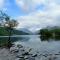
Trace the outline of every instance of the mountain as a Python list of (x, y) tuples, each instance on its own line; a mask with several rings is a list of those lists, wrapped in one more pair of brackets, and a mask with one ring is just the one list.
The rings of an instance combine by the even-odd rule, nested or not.
[(14, 33), (12, 34), (17, 35), (29, 35), (29, 33), (25, 32), (21, 30), (22, 31), (18, 30), (14, 30)]
[[(25, 32), (25, 31), (13, 29), (11, 32), (11, 35), (29, 35), (29, 33)], [(0, 27), (0, 36), (8, 36), (9, 35), (9, 31), (4, 27)]]
[(26, 33), (29, 34), (33, 34), (31, 31), (26, 28), (21, 28), (18, 30)]

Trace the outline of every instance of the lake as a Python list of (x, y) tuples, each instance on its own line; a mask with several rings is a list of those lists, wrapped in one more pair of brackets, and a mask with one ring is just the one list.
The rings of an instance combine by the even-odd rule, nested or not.
[[(60, 41), (59, 40), (49, 39), (48, 41), (46, 40), (41, 41), (43, 40), (41, 40), (39, 35), (20, 35), (18, 36), (12, 36), (11, 39), (15, 44), (21, 44), (26, 47), (33, 48), (34, 51), (38, 51), (42, 53), (55, 53), (60, 52)], [(0, 37), (0, 40), (4, 40), (8, 38), (6, 37), (2, 38), (4, 37)]]

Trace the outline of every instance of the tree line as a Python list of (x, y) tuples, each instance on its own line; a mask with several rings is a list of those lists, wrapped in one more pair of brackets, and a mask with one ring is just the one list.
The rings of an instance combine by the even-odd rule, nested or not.
[(59, 38), (60, 40), (60, 27), (55, 27), (51, 28), (47, 29), (49, 28), (45, 28), (41, 29), (39, 33), (41, 38), (47, 38), (45, 39), (52, 38), (58, 39)]

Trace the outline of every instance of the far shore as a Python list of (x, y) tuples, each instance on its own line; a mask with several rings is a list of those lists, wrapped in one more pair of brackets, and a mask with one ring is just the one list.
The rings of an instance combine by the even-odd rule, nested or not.
[[(13, 35), (11, 36), (10, 37), (19, 37), (24, 35)], [(1, 37), (8, 37), (10, 36), (0, 36)], [(27, 35), (25, 35), (25, 36), (29, 36)]]

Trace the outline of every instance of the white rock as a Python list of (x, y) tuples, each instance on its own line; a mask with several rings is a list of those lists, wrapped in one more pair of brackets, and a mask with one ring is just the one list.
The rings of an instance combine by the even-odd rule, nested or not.
[(10, 50), (10, 52), (18, 52), (19, 51), (18, 47), (14, 46), (16, 47), (11, 47)]

